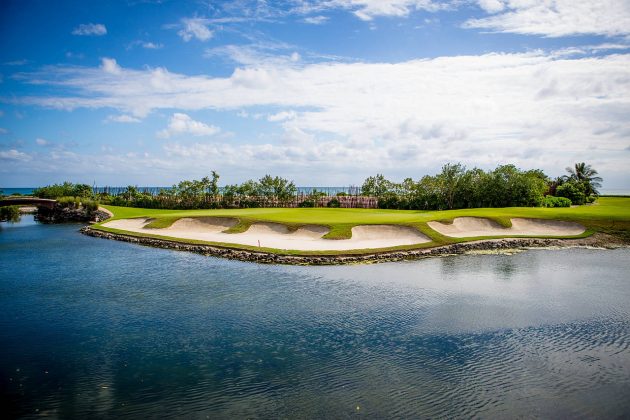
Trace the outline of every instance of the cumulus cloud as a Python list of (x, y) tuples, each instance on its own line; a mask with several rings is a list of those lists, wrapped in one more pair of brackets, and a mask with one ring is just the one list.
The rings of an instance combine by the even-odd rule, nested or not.
[[(514, 162), (529, 166), (563, 167), (573, 159), (590, 160), (598, 168), (627, 166), (615, 151), (625, 148), (630, 127), (626, 117), (630, 112), (630, 54), (564, 56), (553, 52), (535, 51), (526, 53), (444, 57), (395, 63), (327, 63), (309, 64), (267, 63), (237, 68), (230, 77), (189, 76), (170, 72), (164, 68), (136, 70), (118, 67), (120, 72), (108, 72), (101, 68), (69, 67), (49, 67), (40, 72), (21, 75), (23, 81), (51, 85), (61, 84), (75, 94), (62, 97), (21, 97), (13, 101), (62, 109), (87, 108), (113, 108), (138, 118), (156, 110), (177, 109), (183, 111), (210, 109), (241, 111), (268, 106), (285, 111), (265, 116), (268, 120), (284, 123), (285, 137), (300, 138), (301, 148), (288, 144), (214, 146), (213, 152), (239, 157), (234, 164), (245, 164), (247, 156), (281, 162), (323, 163), (326, 159), (346, 159), (348, 167), (411, 168), (454, 160), (492, 166), (499, 162)], [(157, 134), (167, 139), (176, 134), (213, 135), (219, 128), (192, 120), (187, 114), (175, 113), (168, 127)]]
[(115, 59), (107, 58), (102, 58), (101, 61), (101, 69), (105, 72), (114, 75), (120, 75), (122, 72), (122, 70)]
[(194, 120), (188, 115), (181, 113), (174, 113), (170, 120), (167, 128), (158, 132), (157, 135), (160, 138), (168, 138), (174, 135), (187, 134), (195, 136), (211, 136), (217, 134), (220, 130), (220, 128), (212, 125), (208, 125), (204, 123)]
[(87, 36), (102, 36), (107, 34), (107, 30), (104, 24), (100, 24), (89, 23), (87, 24), (81, 24), (72, 31), (72, 35)]
[(47, 140), (42, 138), (37, 138), (35, 141), (37, 145), (42, 146), (46, 146), (50, 144), (51, 143)]
[(208, 28), (209, 22), (207, 19), (197, 18), (185, 18), (181, 20), (182, 29), (178, 30), (178, 35), (186, 42), (188, 42), (194, 38), (195, 38), (201, 41), (207, 41), (213, 37), (213, 32)]
[(630, 35), (630, 2), (615, 0), (530, 0), (526, 1), (518, 0), (479, 0), (479, 6), (493, 15), (475, 19), (471, 19), (464, 23), (464, 27), (486, 29), (499, 32), (506, 32), (553, 37), (593, 34), (609, 36), (625, 36)]
[(0, 159), (10, 161), (29, 161), (33, 158), (31, 156), (23, 152), (21, 152), (15, 149), (11, 149), (7, 150), (0, 150)]
[(504, 4), (502, 0), (478, 0), (478, 3), (480, 7), (484, 10), (489, 13), (495, 13), (500, 11), (504, 9)]

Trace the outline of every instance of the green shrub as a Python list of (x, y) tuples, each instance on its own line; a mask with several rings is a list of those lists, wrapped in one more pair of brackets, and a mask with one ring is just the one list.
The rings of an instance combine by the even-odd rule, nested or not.
[(565, 197), (569, 199), (573, 204), (577, 205), (581, 205), (585, 204), (587, 197), (585, 193), (585, 188), (584, 184), (578, 181), (570, 180), (556, 188), (556, 197)]
[(86, 184), (74, 184), (69, 182), (65, 182), (62, 184), (55, 184), (35, 189), (33, 192), (34, 196), (42, 198), (55, 199), (62, 197), (93, 197), (93, 192), (92, 187)]
[(95, 200), (84, 199), (81, 204), (88, 212), (88, 213), (92, 213), (96, 211), (97, 210), (99, 206), (99, 202)]
[(560, 207), (570, 207), (572, 203), (570, 199), (563, 197), (556, 197), (548, 195), (543, 199), (542, 206), (545, 207), (551, 208)]
[(70, 196), (65, 196), (63, 197), (59, 197), (57, 200), (57, 204), (62, 208), (77, 208), (80, 202), (81, 201), (77, 201), (77, 198)]
[(340, 207), (340, 203), (338, 199), (337, 198), (333, 198), (327, 203), (327, 207), (332, 208), (338, 208)]
[(298, 204), (298, 207), (302, 208), (315, 207), (315, 203), (314, 200), (304, 200)]
[(2, 206), (4, 207), (0, 207), (0, 221), (18, 222), (20, 220), (20, 216), (19, 207), (17, 206)]

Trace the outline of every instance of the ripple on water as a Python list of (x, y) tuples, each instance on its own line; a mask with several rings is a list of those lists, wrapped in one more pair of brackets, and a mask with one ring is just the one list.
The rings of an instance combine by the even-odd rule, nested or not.
[(9, 396), (13, 412), (27, 416), (38, 412), (66, 418), (107, 417), (348, 417), (358, 413), (373, 417), (620, 417), (630, 412), (627, 393), (630, 383), (629, 251), (573, 250), (529, 251), (513, 255), (473, 255), (376, 266), (324, 267), (285, 267), (263, 266), (137, 246), (81, 236), (74, 227), (34, 227), (7, 230), (0, 233), (0, 345), (3, 350), (0, 364), (3, 392)]

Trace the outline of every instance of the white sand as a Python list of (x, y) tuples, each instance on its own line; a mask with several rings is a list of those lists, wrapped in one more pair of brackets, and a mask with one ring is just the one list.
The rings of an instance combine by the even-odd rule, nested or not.
[(100, 207), (99, 205), (98, 210), (106, 213), (110, 216), (108, 217), (114, 217), (114, 214), (110, 211), (107, 209), (103, 207)]
[(512, 227), (508, 228), (503, 227), (497, 223), (488, 219), (472, 217), (460, 217), (454, 219), (452, 224), (448, 224), (437, 222), (427, 222), (431, 228), (444, 235), (458, 238), (482, 236), (509, 236), (513, 235), (540, 236), (565, 236), (578, 235), (584, 232), (585, 228), (577, 223), (553, 220), (533, 219), (515, 218), (511, 219), (512, 223)]
[(151, 220), (145, 219), (124, 219), (107, 222), (103, 226), (132, 232), (147, 233), (177, 238), (246, 245), (288, 250), (336, 250), (373, 249), (404, 245), (411, 245), (429, 242), (430, 239), (414, 228), (404, 226), (382, 225), (375, 225), (357, 226), (352, 229), (352, 238), (344, 240), (330, 240), (321, 238), (329, 231), (326, 227), (313, 225), (302, 227), (291, 233), (285, 225), (273, 223), (255, 223), (245, 233), (229, 234), (221, 232), (236, 224), (235, 219), (223, 218), (207, 218), (183, 218), (174, 223), (171, 227), (163, 229), (148, 229), (144, 226)]

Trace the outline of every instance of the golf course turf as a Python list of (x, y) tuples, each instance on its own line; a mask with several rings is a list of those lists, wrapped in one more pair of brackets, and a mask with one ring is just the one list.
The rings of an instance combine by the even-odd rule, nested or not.
[[(198, 244), (290, 255), (346, 255), (428, 248), (463, 242), (508, 237), (533, 237), (529, 235), (481, 236), (458, 238), (443, 235), (427, 226), (429, 221), (448, 223), (459, 217), (472, 217), (488, 219), (504, 227), (510, 227), (512, 218), (557, 220), (578, 223), (587, 229), (579, 235), (561, 236), (555, 235), (534, 237), (543, 238), (549, 237), (570, 239), (587, 237), (597, 232), (619, 237), (627, 243), (630, 239), (630, 197), (600, 197), (595, 204), (565, 208), (489, 208), (437, 211), (319, 208), (268, 208), (201, 210), (163, 210), (105, 206), (115, 217), (94, 226), (90, 229), (131, 236), (159, 239), (190, 244)], [(237, 223), (225, 231), (225, 233), (245, 233), (253, 223), (275, 223), (287, 226), (289, 231), (294, 231), (302, 227), (315, 225), (324, 226), (330, 229), (323, 239), (350, 239), (353, 227), (367, 225), (399, 225), (413, 227), (429, 238), (430, 242), (374, 249), (367, 249), (307, 251), (278, 249), (227, 243), (169, 237), (167, 229), (181, 218), (218, 217), (237, 219)], [(102, 226), (112, 221), (131, 218), (151, 219), (142, 233)]]

